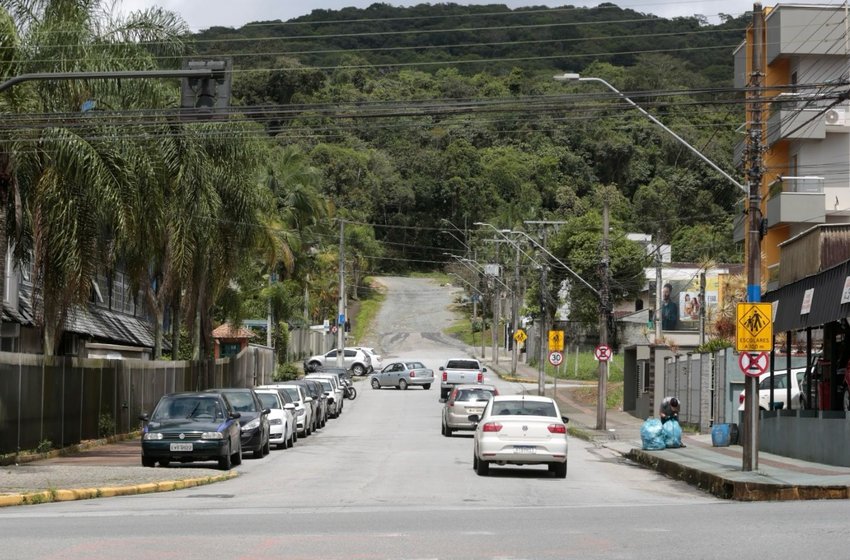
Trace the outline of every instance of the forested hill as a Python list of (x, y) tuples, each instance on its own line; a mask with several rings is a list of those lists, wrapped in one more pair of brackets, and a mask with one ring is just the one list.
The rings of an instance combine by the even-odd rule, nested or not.
[(442, 67), (434, 61), (450, 61), (462, 73), (472, 74), (483, 71), (495, 74), (507, 72), (513, 65), (535, 70), (545, 68), (580, 70), (595, 60), (625, 67), (633, 66), (640, 54), (662, 52), (687, 62), (691, 68), (716, 85), (728, 85), (732, 78), (732, 50), (742, 40), (748, 17), (721, 16), (726, 21), (719, 25), (707, 25), (703, 16), (667, 19), (607, 4), (592, 8), (561, 7), (557, 8), (536, 7), (511, 9), (501, 4), (466, 6), (455, 4), (420, 5), (413, 7), (396, 7), (376, 3), (365, 9), (315, 10), (309, 15), (284, 22), (279, 20), (250, 23), (238, 29), (217, 26), (196, 34), (197, 48), (201, 54), (231, 54), (240, 68), (270, 68), (282, 56), (297, 59), (303, 66), (337, 67), (342, 52), (372, 66), (414, 66), (417, 70), (432, 71)]

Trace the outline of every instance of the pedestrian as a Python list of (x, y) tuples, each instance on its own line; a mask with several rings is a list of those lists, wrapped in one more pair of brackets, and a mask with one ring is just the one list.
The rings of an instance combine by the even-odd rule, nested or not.
[(660, 406), (659, 413), (660, 418), (663, 423), (674, 418), (678, 422), (678, 415), (680, 408), (679, 400), (675, 397), (668, 396), (663, 399)]

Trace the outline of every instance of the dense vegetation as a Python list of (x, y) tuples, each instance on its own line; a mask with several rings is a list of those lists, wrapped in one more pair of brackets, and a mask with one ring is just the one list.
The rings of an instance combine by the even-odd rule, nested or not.
[[(177, 17), (157, 10), (135, 16), (149, 22), (119, 36), (103, 35), (92, 3), (79, 0), (40, 0), (41, 11), (15, 11), (23, 2), (1, 0), (6, 28), (0, 40), (17, 54), (0, 62), (4, 79), (27, 70), (108, 69), (110, 60), (125, 67), (176, 67), (191, 50), (209, 58), (228, 56), (235, 60), (231, 117), (210, 123), (180, 124), (164, 113), (120, 127), (112, 111), (175, 106), (176, 90), (130, 97), (120, 83), (44, 84), (2, 95), (3, 110), (23, 115), (76, 111), (86, 98), (106, 109), (79, 127), (45, 127), (40, 140), (18, 136), (4, 143), (0, 165), (6, 213), (22, 259), (31, 248), (43, 271), (45, 293), (67, 285), (52, 314), (54, 324), (68, 305), (85, 299), (86, 277), (99, 267), (132, 267), (156, 318), (171, 309), (188, 326), (208, 332), (215, 321), (263, 316), (270, 303), (278, 320), (316, 320), (335, 315), (338, 218), (345, 220), (346, 260), (354, 298), (363, 277), (376, 272), (435, 269), (453, 261), (446, 253), (476, 255), (481, 262), (495, 260), (497, 244), (484, 242), (493, 232), (472, 225), (483, 221), (501, 228), (523, 228), (527, 219), (567, 222), (547, 239), (552, 250), (584, 277), (595, 281), (601, 230), (600, 209), (604, 199), (612, 209), (612, 270), (617, 297), (628, 298), (642, 285), (641, 270), (648, 262), (639, 248), (624, 238), (627, 232), (644, 232), (673, 245), (674, 259), (732, 261), (740, 257), (731, 241), (731, 212), (740, 192), (655, 125), (598, 83), (557, 83), (551, 77), (567, 70), (607, 80), (666, 123), (724, 169), (731, 170), (735, 130), (742, 120), (741, 97), (731, 90), (732, 47), (742, 40), (745, 20), (728, 18), (721, 26), (706, 25), (699, 17), (664, 20), (607, 4), (594, 8), (508, 10), (505, 6), (422, 5), (405, 9), (376, 4), (366, 9), (320, 10), (291, 22), (262, 22), (237, 29), (213, 28), (188, 38)], [(76, 244), (61, 242), (40, 257), (53, 203), (63, 231), (79, 232)], [(65, 133), (79, 140), (81, 151), (67, 155), (47, 148)], [(103, 163), (102, 174), (92, 178), (58, 157)], [(575, 318), (592, 321), (594, 306), (574, 305)], [(35, 21), (49, 21), (55, 34), (41, 34)], [(35, 93), (40, 105), (25, 102), (20, 92)], [(47, 178), (56, 181), (56, 190), (40, 194)], [(55, 280), (47, 272), (53, 266), (68, 266)], [(58, 29), (74, 30), (51, 46)], [(202, 352), (203, 337), (197, 333), (196, 353)], [(566, 273), (553, 271), (551, 287)], [(153, 22), (169, 31), (159, 36)], [(80, 194), (80, 206), (67, 207)]]

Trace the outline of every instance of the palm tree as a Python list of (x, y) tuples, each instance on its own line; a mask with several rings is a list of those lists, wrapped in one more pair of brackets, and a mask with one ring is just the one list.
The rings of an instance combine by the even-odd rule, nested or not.
[[(83, 303), (90, 297), (91, 281), (98, 268), (114, 258), (116, 244), (140, 217), (132, 214), (135, 182), (145, 167), (127, 134), (128, 124), (118, 122), (115, 114), (98, 111), (82, 112), (81, 107), (90, 101), (107, 110), (166, 106), (166, 100), (156, 82), (137, 81), (130, 86), (118, 80), (50, 81), (25, 86), (37, 114), (19, 114), (11, 120), (18, 132), (3, 147), (0, 170), (3, 177), (12, 177), (0, 183), (0, 201), (3, 205), (2, 222), (11, 215), (10, 188), (19, 187), (24, 233), (20, 250), (32, 250), (34, 266), (34, 304), (44, 331), (44, 353), (53, 354), (70, 305)], [(124, 18), (112, 16), (106, 3), (96, 0), (0, 0), (3, 53), (14, 52), (0, 59), (0, 75), (7, 76), (25, 72), (88, 71), (157, 68), (156, 56), (180, 56), (186, 52), (186, 25), (174, 14), (158, 9), (136, 12)], [(6, 252), (5, 228), (0, 228), (0, 251)], [(13, 97), (4, 94), (4, 105), (14, 106)], [(14, 24), (14, 34), (7, 33), (9, 18)]]

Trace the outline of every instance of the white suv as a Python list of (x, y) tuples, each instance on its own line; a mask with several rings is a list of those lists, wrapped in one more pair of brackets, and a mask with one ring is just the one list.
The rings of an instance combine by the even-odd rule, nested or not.
[[(373, 367), (370, 356), (360, 348), (347, 348), (344, 348), (344, 366), (355, 375), (360, 376), (370, 373), (373, 369)], [(337, 350), (335, 349), (327, 353), (311, 356), (304, 361), (304, 372), (312, 372), (323, 366), (337, 366)]]

